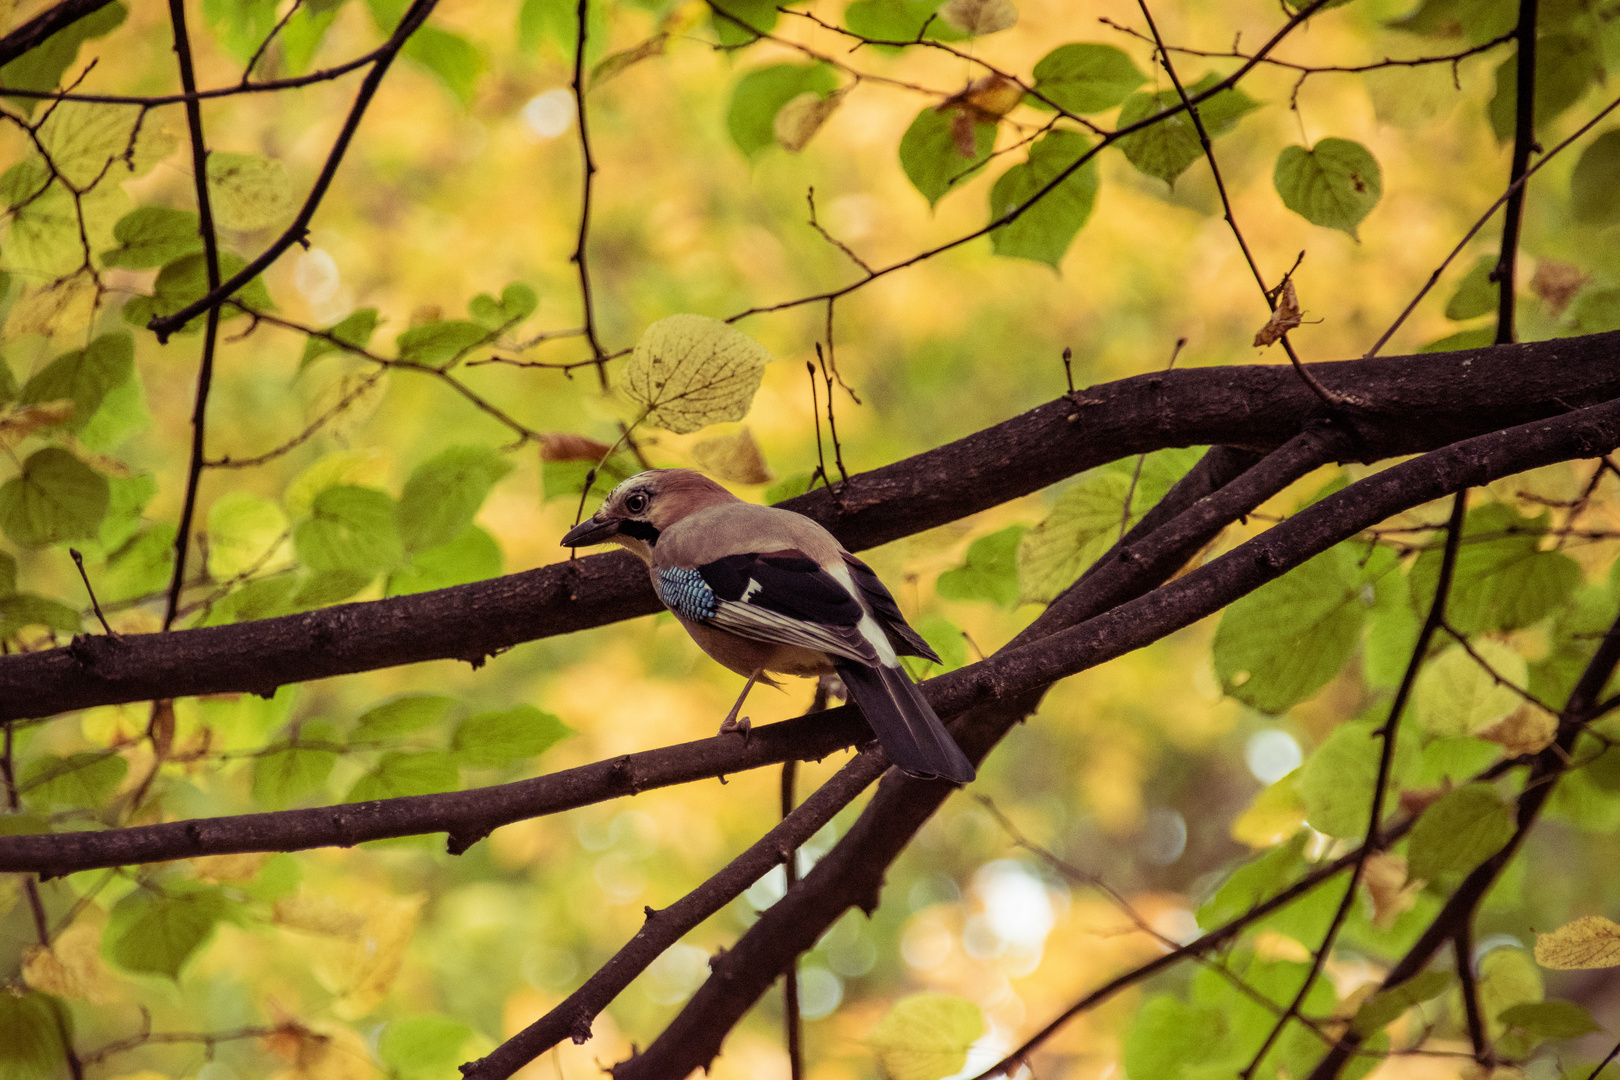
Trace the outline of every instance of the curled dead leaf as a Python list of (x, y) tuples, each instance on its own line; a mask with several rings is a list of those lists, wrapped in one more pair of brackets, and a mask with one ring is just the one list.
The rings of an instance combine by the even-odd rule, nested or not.
[(605, 58), (594, 67), (590, 74), (589, 89), (593, 90), (638, 63), (664, 54), (669, 36), (669, 32), (659, 32), (632, 48), (615, 53)]
[(544, 432), (540, 436), (541, 461), (600, 461), (609, 451), (609, 446), (581, 435), (564, 432)]
[(942, 103), (941, 108), (954, 105), (964, 106), (978, 113), (981, 120), (992, 122), (1004, 116), (1022, 101), (1025, 91), (1023, 86), (1015, 80), (995, 74), (990, 74), (971, 81), (965, 88)]
[(745, 484), (767, 484), (775, 478), (749, 428), (745, 426), (733, 433), (714, 436), (700, 441), (692, 447), (693, 457), (703, 469), (722, 479)]
[(1274, 343), (1290, 330), (1299, 326), (1302, 321), (1302, 313), (1298, 303), (1294, 285), (1291, 278), (1284, 282), (1277, 299), (1277, 305), (1266, 325), (1255, 335), (1254, 342), (1255, 347), (1265, 347)]
[(10, 449), (39, 429), (64, 424), (75, 416), (76, 404), (72, 399), (58, 399), (52, 401), (26, 406), (12, 406), (0, 411), (0, 448)]

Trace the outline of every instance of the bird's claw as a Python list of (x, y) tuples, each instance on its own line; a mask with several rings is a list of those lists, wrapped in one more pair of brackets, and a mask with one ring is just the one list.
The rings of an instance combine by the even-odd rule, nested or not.
[(750, 718), (745, 716), (740, 718), (727, 718), (719, 728), (719, 736), (734, 733), (740, 734), (746, 743), (751, 727)]

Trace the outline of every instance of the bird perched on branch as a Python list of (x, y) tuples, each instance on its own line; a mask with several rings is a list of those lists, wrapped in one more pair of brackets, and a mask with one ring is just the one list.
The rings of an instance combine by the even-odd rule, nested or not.
[(616, 542), (647, 562), (655, 592), (706, 653), (748, 680), (720, 730), (747, 730), (736, 718), (755, 682), (777, 685), (768, 673), (839, 676), (893, 762), (909, 774), (967, 783), (976, 772), (897, 660), (904, 654), (940, 662), (937, 655), (906, 621), (889, 591), (871, 570), (817, 523), (792, 511), (746, 503), (696, 471), (661, 468), (640, 473), (617, 485), (596, 513), (563, 536), (563, 547)]

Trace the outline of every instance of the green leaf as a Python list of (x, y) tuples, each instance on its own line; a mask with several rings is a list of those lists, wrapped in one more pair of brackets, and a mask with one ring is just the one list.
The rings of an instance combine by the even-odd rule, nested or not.
[(1356, 1033), (1366, 1036), (1383, 1028), (1417, 1005), (1434, 998), (1451, 987), (1456, 978), (1449, 971), (1422, 971), (1409, 980), (1387, 990), (1381, 990), (1363, 1002), (1352, 1019), (1351, 1026)]
[(988, 600), (1010, 610), (1018, 605), (1020, 597), (1017, 569), (1018, 548), (1027, 528), (1023, 525), (1013, 525), (975, 540), (968, 548), (964, 564), (940, 575), (936, 584), (938, 594), (947, 599), (963, 601)]
[(1459, 283), (1457, 290), (1445, 308), (1446, 318), (1456, 321), (1463, 321), (1496, 312), (1498, 304), (1499, 288), (1489, 279), (1498, 262), (1497, 256), (1485, 256), (1478, 260)]
[(11, 1080), (53, 1080), (60, 1074), (65, 1058), (58, 1022), (58, 1014), (50, 998), (36, 992), (10, 993), (0, 993), (0, 1074)]
[(113, 184), (129, 177), (129, 165), (123, 161), (125, 153), (131, 151), (131, 139), (141, 112), (136, 106), (120, 104), (75, 101), (59, 103), (40, 124), (37, 134), (41, 150), (51, 161), (57, 174), (69, 185), (83, 193), (111, 176)]
[[(1025, 534), (1018, 549), (1017, 570), (1022, 602), (1050, 603), (1110, 548), (1124, 529), (1134, 525), (1202, 457), (1202, 448), (1160, 450), (1142, 458), (1121, 459), (1082, 475), (1062, 490), (1049, 516)], [(1129, 492), (1131, 509), (1128, 522), (1123, 509)], [(1137, 474), (1137, 460), (1143, 463)]]
[[(1603, 71), (1594, 43), (1582, 35), (1548, 34), (1538, 37), (1536, 47), (1536, 79), (1533, 121), (1536, 130), (1543, 130), (1559, 115), (1580, 100), (1592, 83), (1602, 77)], [(1497, 138), (1504, 142), (1514, 138), (1517, 101), (1517, 55), (1503, 61), (1496, 71), (1496, 92), (1488, 106), (1488, 115)]]
[(457, 703), (455, 698), (438, 695), (421, 694), (404, 696), (375, 706), (362, 714), (354, 730), (349, 733), (349, 742), (356, 743), (393, 739), (439, 724)]
[[(1172, 116), (1120, 138), (1117, 144), (1132, 164), (1141, 172), (1164, 180), (1171, 185), (1194, 162), (1204, 155), (1194, 123), (1184, 109)], [(1199, 115), (1211, 140), (1231, 130), (1243, 115), (1260, 107), (1258, 103), (1236, 88), (1229, 88), (1198, 104)], [(1116, 128), (1124, 128), (1181, 105), (1180, 95), (1172, 89), (1155, 94), (1135, 93), (1125, 100)], [(1206, 92), (1222, 80), (1211, 72), (1185, 89), (1191, 99)]]
[(451, 744), (460, 765), (476, 768), (500, 768), (526, 758), (537, 756), (574, 732), (554, 715), (528, 705), (521, 705), (508, 710), (481, 713), (468, 717), (458, 725)]
[(778, 21), (777, 0), (717, 0), (711, 4), (711, 25), (721, 46), (730, 47), (746, 45), (758, 39), (760, 34), (770, 32)]
[(386, 581), (385, 596), (397, 596), (451, 587), (500, 576), (503, 571), (503, 558), (499, 544), (488, 532), (473, 524), (445, 544), (410, 554), (406, 565), (391, 573)]
[(481, 50), (466, 38), (431, 25), (425, 25), (416, 30), (404, 46), (403, 54), (431, 71), (465, 108), (473, 104), (478, 78), (489, 65)]
[(232, 491), (223, 495), (210, 506), (207, 518), (207, 566), (209, 574), (217, 581), (227, 581), (262, 567), (288, 532), (288, 521), (279, 504), (244, 491)]
[[(1480, 1011), (1486, 1021), (1488, 1033), (1492, 1038), (1500, 1038), (1505, 1028), (1500, 1016), (1515, 1006), (1543, 1001), (1544, 991), (1542, 976), (1530, 954), (1524, 948), (1500, 947), (1487, 952), (1479, 961), (1477, 983)], [(1463, 1014), (1460, 994), (1453, 994), (1451, 1001), (1453, 1018), (1461, 1025)]]
[(99, 540), (104, 550), (116, 550), (140, 529), (143, 523), (142, 511), (156, 494), (157, 486), (155, 478), (149, 472), (131, 476), (109, 478), (109, 505), (101, 527)]
[(1285, 147), (1278, 156), (1274, 171), (1274, 184), (1285, 205), (1314, 224), (1343, 231), (1357, 239), (1357, 227), (1377, 203), (1382, 193), (1381, 171), (1374, 157), (1360, 143), (1336, 138), (1323, 138), (1310, 150), (1297, 146)]
[(1263, 712), (1278, 714), (1315, 694), (1338, 674), (1358, 645), (1370, 595), (1357, 548), (1342, 543), (1234, 602), (1224, 611), (1213, 645), (1214, 666), (1225, 693)]
[(335, 750), (305, 744), (314, 743), (333, 743), (338, 739), (334, 726), (328, 722), (317, 721), (303, 724), (295, 738), (282, 747), (260, 755), (254, 759), (252, 771), (252, 796), (255, 801), (273, 809), (279, 809), (293, 804), (318, 791), (325, 783), (339, 756)]
[(1428, 343), (1416, 350), (1419, 353), (1432, 353), (1463, 350), (1487, 347), (1495, 343), (1495, 327), (1486, 326), (1458, 332)]
[(1506, 1026), (1520, 1029), (1534, 1039), (1566, 1039), (1575, 1038), (1604, 1029), (1593, 1018), (1586, 1008), (1571, 1001), (1554, 1000), (1516, 1004), (1502, 1011), (1497, 1018)]
[(732, 140), (744, 154), (751, 158), (775, 144), (775, 117), (787, 102), (805, 93), (816, 93), (825, 98), (837, 89), (837, 74), (829, 65), (818, 63), (809, 65), (779, 64), (748, 72), (738, 82), (732, 92), (727, 118), (727, 127)]
[[(1105, 111), (1122, 103), (1130, 93), (1148, 80), (1127, 55), (1113, 46), (1089, 43), (1071, 43), (1057, 47), (1040, 60), (1033, 69), (1035, 91), (1062, 109), (1075, 114), (1087, 114)], [(1032, 97), (1027, 102), (1037, 108), (1050, 109), (1045, 101)]]
[[(550, 45), (557, 55), (571, 65), (575, 57), (577, 33), (577, 0), (525, 0), (519, 12), (518, 33), (519, 49), (532, 51), (544, 43)], [(592, 67), (600, 60), (609, 41), (609, 3), (591, 3), (588, 7), (586, 54), (587, 67)]]
[[(362, 349), (367, 346), (379, 322), (377, 308), (363, 308), (355, 311), (327, 329), (327, 333), (339, 341)], [(341, 351), (340, 346), (326, 339), (312, 336), (307, 339), (299, 366), (300, 373), (318, 358), (329, 353)]]
[(16, 593), (17, 564), (15, 557), (0, 551), (0, 598), (8, 597)]
[(313, 0), (298, 8), (284, 26), (278, 39), (280, 47), (280, 69), (285, 75), (296, 76), (308, 71), (315, 55), (336, 18), (345, 0)]
[(284, 573), (248, 582), (214, 605), (203, 621), (201, 625), (219, 625), (274, 617), (292, 613), (295, 608), (294, 595), (300, 582), (293, 574)]
[(76, 633), (81, 629), (82, 621), (79, 611), (59, 602), (28, 593), (15, 593), (0, 599), (0, 637), (12, 637), (28, 626), (41, 626), (64, 633)]
[(404, 551), (396, 521), (395, 502), (383, 492), (364, 487), (340, 485), (325, 489), (315, 499), (311, 517), (297, 526), (294, 532), (294, 542), (300, 561), (314, 570), (343, 572), (369, 578), (395, 567), (403, 561)]
[(499, 300), (488, 294), (479, 294), (469, 304), (469, 311), (475, 321), (492, 331), (499, 331), (504, 327), (522, 320), (532, 313), (538, 305), (538, 298), (533, 289), (521, 283), (512, 283), (505, 288)]
[[(0, 84), (12, 89), (44, 92), (56, 89), (63, 73), (75, 61), (82, 43), (104, 36), (123, 23), (129, 10), (123, 3), (113, 3), (97, 10), (59, 30), (39, 45), (0, 68)], [(9, 98), (29, 115), (39, 102), (34, 99)]]
[[(1576, 299), (1571, 308), (1570, 317), (1573, 328), (1577, 333), (1591, 334), (1620, 329), (1620, 288), (1583, 291)], [(1617, 174), (1617, 183), (1620, 183), (1620, 174)]]
[(337, 603), (352, 597), (374, 581), (377, 574), (350, 570), (338, 570), (317, 571), (302, 579), (291, 603), (294, 610), (307, 610)]
[[(1520, 707), (1521, 700), (1510, 685), (1501, 684), (1459, 644), (1451, 647), (1427, 664), (1420, 673), (1413, 694), (1414, 713), (1420, 726), (1431, 735), (1446, 737), (1473, 736), (1488, 729)], [(1474, 644), (1474, 650), (1498, 676), (1517, 686), (1524, 686), (1528, 680), (1527, 664), (1522, 655), (1501, 642), (1482, 638)]]
[[(966, 36), (951, 27), (936, 15), (943, 0), (857, 0), (846, 7), (844, 14), (845, 27), (866, 39), (891, 42), (910, 42), (920, 37), (942, 40), (961, 40)], [(893, 46), (876, 46), (883, 52), (898, 52), (900, 48)]]
[(99, 810), (127, 775), (128, 763), (120, 754), (97, 751), (84, 751), (64, 757), (46, 755), (34, 761), (22, 772), (19, 787), (30, 805), (39, 809), (66, 807)]
[[(913, 185), (933, 206), (945, 194), (983, 169), (994, 146), (996, 125), (979, 119), (975, 114), (955, 108), (928, 107), (919, 113), (902, 137), (899, 149), (901, 165)], [(971, 153), (963, 153), (966, 144), (971, 144)]]
[(458, 446), (449, 448), (416, 468), (405, 485), (397, 509), (398, 528), (406, 552), (413, 553), (446, 544), (465, 530), (497, 481), (511, 471), (512, 465), (496, 451), (484, 446)]
[(384, 754), (375, 768), (361, 777), (350, 790), (343, 801), (352, 802), (437, 793), (459, 789), (459, 775), (455, 759), (445, 751), (431, 750), (418, 752), (389, 752)]
[[(1099, 184), (1095, 162), (1089, 160), (1079, 168), (1073, 168), (1092, 147), (1091, 139), (1077, 133), (1059, 129), (1051, 131), (1032, 145), (1026, 162), (1013, 166), (996, 181), (990, 197), (990, 219), (995, 222), (1028, 203), (1028, 208), (1011, 222), (990, 232), (994, 252), (999, 255), (1026, 258), (1057, 267), (1076, 233), (1091, 215)], [(1043, 195), (1039, 194), (1067, 171), (1068, 175)]]
[[(949, 671), (966, 665), (969, 660), (968, 644), (960, 627), (950, 620), (940, 615), (933, 615), (920, 620), (916, 626), (918, 632), (941, 659), (940, 670)], [(920, 661), (922, 668), (933, 668), (932, 662)]]
[(64, 426), (75, 433), (84, 429), (110, 391), (129, 381), (134, 373), (134, 338), (125, 330), (100, 335), (86, 347), (64, 353), (51, 361), (28, 380), (20, 391), (19, 404), (29, 405), (70, 398), (75, 406), (73, 417)]
[[(1550, 513), (1531, 519), (1520, 516), (1511, 506), (1491, 502), (1468, 511), (1446, 613), (1448, 621), (1464, 635), (1518, 629), (1533, 624), (1562, 606), (1584, 577), (1578, 563), (1562, 552), (1540, 549), (1540, 542), (1550, 522)], [(1408, 576), (1416, 609), (1428, 611), (1436, 586), (1442, 554), (1437, 546), (1420, 555)]]
[[(1307, 823), (1319, 831), (1335, 837), (1359, 838), (1365, 835), (1383, 742), (1375, 733), (1382, 724), (1377, 720), (1347, 722), (1338, 726), (1304, 764), (1295, 786), (1306, 803)], [(1390, 791), (1398, 790), (1420, 766), (1421, 760), (1413, 733), (1404, 730), (1398, 735), (1390, 780)], [(1397, 800), (1386, 797), (1385, 810), (1394, 808)]]
[(247, 231), (270, 228), (284, 224), (297, 209), (297, 200), (282, 162), (257, 155), (213, 151), (209, 154), (207, 169), (209, 185), (216, 221), (223, 228)]
[(968, 1048), (987, 1030), (980, 1006), (961, 998), (939, 993), (920, 993), (901, 998), (867, 1034), (865, 1042), (872, 1047), (886, 1075), (894, 1080), (936, 1080), (960, 1071), (966, 1062)]
[[(542, 487), (545, 501), (561, 497), (577, 499), (585, 484), (585, 479), (596, 463), (576, 460), (554, 461), (542, 461)], [(588, 497), (604, 498), (618, 483), (639, 471), (639, 466), (631, 455), (620, 453), (598, 467)]]
[[(170, 522), (160, 522), (140, 531), (113, 552), (108, 558), (106, 571), (96, 583), (98, 597), (103, 603), (116, 602), (150, 596), (165, 589), (172, 577), (177, 526)], [(75, 611), (74, 620), (79, 618)]]
[(108, 481), (66, 450), (48, 446), (32, 454), (23, 465), (21, 474), (0, 485), (0, 527), (9, 539), (25, 547), (40, 547), (59, 542), (95, 538), (110, 501)]
[(383, 1030), (378, 1042), (378, 1055), (400, 1080), (436, 1080), (440, 1077), (455, 1074), (456, 1068), (464, 1059), (463, 1048), (474, 1031), (466, 1024), (438, 1014), (425, 1014), (391, 1021)]
[(1620, 127), (1604, 132), (1583, 150), (1571, 174), (1571, 206), (1576, 220), (1585, 224), (1608, 225), (1620, 221)]
[(251, 899), (266, 903), (272, 903), (296, 894), (302, 879), (302, 872), (296, 859), (287, 853), (277, 853), (266, 861), (250, 883), (235, 886)]
[(1516, 25), (1517, 7), (1515, 0), (1421, 0), (1417, 7), (1405, 16), (1387, 24), (1392, 28), (1419, 35), (1446, 38), (1462, 38), (1470, 45), (1483, 44), (1513, 29)]
[[(135, 296), (126, 302), (122, 316), (127, 323), (144, 328), (153, 318), (174, 314), (208, 293), (205, 255), (197, 253), (181, 257), (166, 264), (157, 276), (152, 296)], [(256, 310), (272, 310), (274, 306), (261, 277), (254, 277), (231, 297)], [(246, 266), (246, 261), (232, 252), (220, 251), (219, 256), (221, 280), (226, 280)], [(206, 320), (206, 312), (190, 320), (176, 333), (187, 334), (200, 331)], [(245, 314), (227, 303), (220, 310), (220, 320), (228, 320)]]
[(1208, 901), (1196, 911), (1197, 926), (1207, 932), (1247, 913), (1259, 904), (1275, 896), (1294, 884), (1310, 866), (1303, 853), (1310, 836), (1303, 831), (1296, 834), (1287, 842), (1275, 847), (1235, 870)]
[(171, 883), (164, 894), (140, 887), (115, 904), (102, 938), (106, 956), (128, 971), (158, 974), (177, 981), (182, 967), (212, 936), (218, 922), (236, 917), (237, 905), (216, 888), (190, 883)]
[(203, 13), (225, 50), (239, 63), (246, 63), (276, 24), (277, 0), (203, 0)]
[(1127, 1075), (1133, 1080), (1176, 1080), (1198, 1074), (1197, 1068), (1220, 1050), (1227, 1034), (1226, 1019), (1218, 1009), (1193, 1007), (1172, 995), (1160, 994), (1150, 998), (1142, 1005), (1132, 1023), (1123, 1045), (1123, 1061)]
[(472, 322), (456, 320), (429, 323), (409, 330), (399, 335), (396, 344), (400, 360), (431, 367), (442, 368), (463, 357), (468, 351), (489, 340), (490, 334), (484, 327)]
[(766, 505), (775, 505), (805, 494), (812, 489), (813, 481), (819, 481), (814, 472), (809, 473), (801, 473), (781, 479), (767, 488), (763, 497)]
[(1489, 784), (1472, 783), (1450, 792), (1423, 812), (1412, 831), (1408, 852), (1409, 872), (1414, 879), (1433, 880), (1444, 874), (1470, 871), (1500, 850), (1515, 833), (1515, 813), (1512, 805), (1503, 801)]

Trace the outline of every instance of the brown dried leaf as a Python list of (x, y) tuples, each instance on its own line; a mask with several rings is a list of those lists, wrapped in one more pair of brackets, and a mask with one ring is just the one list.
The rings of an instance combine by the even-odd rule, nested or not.
[(774, 122), (774, 134), (779, 145), (791, 152), (800, 152), (840, 104), (844, 95), (838, 92), (825, 97), (814, 91), (808, 91), (789, 100), (777, 112)]
[(1373, 925), (1380, 930), (1389, 930), (1399, 916), (1414, 906), (1423, 882), (1409, 881), (1407, 861), (1403, 856), (1382, 852), (1376, 852), (1367, 858), (1363, 870), (1363, 879), (1372, 900), (1374, 908)]
[(692, 456), (702, 468), (721, 479), (744, 484), (767, 484), (775, 478), (765, 461), (762, 453), (749, 428), (745, 426), (734, 433), (714, 436), (700, 441), (692, 447)]
[(1578, 267), (1554, 259), (1543, 259), (1538, 262), (1537, 268), (1529, 283), (1530, 289), (1546, 303), (1554, 316), (1561, 314), (1576, 294), (1590, 279), (1590, 275), (1584, 273)]
[(1552, 743), (1556, 737), (1558, 724), (1556, 717), (1526, 702), (1501, 721), (1479, 733), (1478, 737), (1502, 744), (1505, 754), (1512, 756), (1537, 753)]
[(1534, 952), (1536, 962), (1543, 967), (1556, 970), (1594, 969), (1620, 966), (1620, 925), (1602, 916), (1583, 916), (1550, 933), (1538, 934)]
[(0, 448), (10, 449), (39, 429), (66, 423), (74, 417), (76, 407), (73, 399), (59, 399), (28, 406), (13, 406), (0, 412)]
[(972, 81), (956, 98), (975, 109), (987, 120), (994, 120), (1003, 117), (1021, 102), (1025, 92), (1023, 87), (1015, 80), (992, 73)]
[(974, 36), (980, 36), (1008, 29), (1017, 23), (1019, 15), (1018, 8), (1009, 0), (947, 0), (939, 9), (939, 16), (949, 27)]
[(1402, 790), (1399, 795), (1399, 803), (1403, 811), (1408, 815), (1415, 818), (1449, 792), (1452, 786), (1448, 777), (1440, 786), (1430, 788)]
[(609, 446), (581, 435), (564, 432), (545, 432), (540, 435), (541, 461), (600, 461), (609, 452)]
[(615, 53), (605, 58), (594, 67), (590, 74), (589, 89), (593, 90), (641, 61), (664, 54), (669, 36), (668, 32), (660, 32), (632, 48)]
[(1302, 313), (1299, 307), (1293, 281), (1286, 280), (1278, 297), (1277, 305), (1268, 322), (1255, 336), (1253, 344), (1257, 347), (1266, 347), (1276, 342), (1288, 331), (1299, 326), (1302, 320)]
[(952, 109), (950, 129), (955, 150), (962, 158), (973, 159), (977, 157), (976, 132), (977, 117), (973, 109), (962, 107)]

